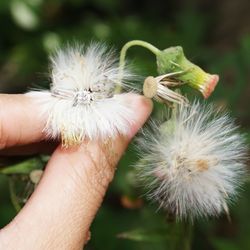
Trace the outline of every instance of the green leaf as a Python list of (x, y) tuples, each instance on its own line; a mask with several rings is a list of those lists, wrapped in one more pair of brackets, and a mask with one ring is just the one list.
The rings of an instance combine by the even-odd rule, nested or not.
[(10, 175), (17, 174), (28, 174), (33, 170), (37, 169), (41, 169), (43, 166), (43, 165), (42, 161), (38, 158), (32, 158), (30, 159), (29, 159), (20, 163), (11, 166), (5, 167), (0, 169), (0, 174)]
[(191, 250), (192, 234), (193, 228), (191, 224), (187, 223), (177, 223), (173, 222), (166, 225), (166, 227), (151, 229), (145, 229), (141, 228), (126, 232), (124, 232), (118, 235), (118, 238), (132, 240), (132, 241), (152, 243), (164, 243), (168, 248), (166, 249), (171, 250)]
[(151, 230), (141, 229), (137, 229), (130, 231), (121, 233), (118, 235), (117, 236), (118, 238), (131, 240), (141, 242), (160, 242), (164, 241), (169, 240), (168, 230), (162, 228), (160, 229)]

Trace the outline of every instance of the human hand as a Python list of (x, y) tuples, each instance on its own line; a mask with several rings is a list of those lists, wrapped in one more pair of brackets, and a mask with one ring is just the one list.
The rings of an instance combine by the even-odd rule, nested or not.
[(138, 115), (129, 135), (125, 138), (120, 136), (113, 141), (108, 142), (85, 142), (80, 146), (65, 149), (58, 145), (54, 151), (54, 146), (44, 141), (44, 135), (42, 132), (45, 122), (39, 115), (39, 107), (34, 103), (30, 97), (23, 95), (0, 95), (0, 155), (8, 155), (30, 153), (30, 154), (53, 150), (53, 153), (47, 165), (42, 178), (36, 189), (26, 204), (16, 217), (4, 228), (0, 232), (0, 243), (1, 249), (37, 250), (52, 249), (68, 250), (71, 249), (82, 249), (89, 236), (89, 228), (101, 204), (106, 191), (110, 182), (112, 181), (117, 163), (124, 152), (129, 142), (137, 132), (147, 119), (152, 109), (152, 105), (151, 101), (141, 96), (133, 94), (126, 94), (124, 97), (129, 105), (138, 111)]

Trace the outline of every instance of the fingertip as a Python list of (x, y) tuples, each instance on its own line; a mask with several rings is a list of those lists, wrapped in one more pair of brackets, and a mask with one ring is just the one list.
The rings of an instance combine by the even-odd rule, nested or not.
[(1, 108), (0, 113), (0, 148), (8, 147), (36, 142), (44, 139), (43, 129), (45, 122), (39, 115), (39, 110), (35, 102), (32, 102), (32, 99), (22, 94), (11, 95), (5, 94), (0, 94), (0, 104)]
[(152, 100), (141, 95), (134, 94), (130, 94), (128, 98), (129, 99), (129, 103), (130, 107), (135, 111), (134, 123), (133, 121), (131, 129), (129, 136), (128, 134), (129, 141), (134, 136), (147, 120), (151, 113), (153, 108), (153, 104)]

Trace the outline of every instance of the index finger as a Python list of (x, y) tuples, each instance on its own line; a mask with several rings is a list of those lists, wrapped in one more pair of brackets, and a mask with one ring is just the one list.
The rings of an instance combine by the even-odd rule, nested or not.
[(35, 101), (30, 97), (26, 95), (22, 94), (0, 94), (0, 150), (8, 147), (27, 144), (43, 140), (46, 136), (42, 133), (46, 121), (43, 120), (41, 114), (40, 116), (39, 108)]

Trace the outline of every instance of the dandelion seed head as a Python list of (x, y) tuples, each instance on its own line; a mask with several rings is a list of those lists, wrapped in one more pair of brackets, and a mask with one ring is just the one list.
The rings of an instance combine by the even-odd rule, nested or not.
[(220, 113), (211, 105), (203, 105), (198, 102), (195, 102), (188, 106), (180, 105), (177, 109), (175, 115), (161, 126), (154, 124), (151, 132), (145, 132), (146, 139), (140, 139), (138, 148), (142, 151), (142, 159), (137, 166), (137, 173), (141, 183), (148, 189), (147, 196), (148, 198), (159, 203), (160, 207), (165, 209), (176, 215), (177, 219), (193, 219), (197, 217), (217, 216), (222, 212), (228, 212), (227, 204), (233, 201), (237, 194), (245, 173), (245, 168), (246, 148), (243, 136), (237, 132), (237, 128), (228, 114)]
[(79, 144), (85, 139), (90, 139), (90, 140), (111, 138), (117, 136), (117, 134), (128, 134), (130, 126), (134, 119), (135, 113), (126, 102), (123, 94), (116, 94), (115, 90), (117, 86), (128, 87), (128, 83), (132, 76), (125, 67), (121, 75), (117, 58), (113, 50), (109, 50), (102, 44), (94, 43), (87, 46), (79, 46), (81, 45), (68, 46), (64, 49), (58, 50), (55, 54), (50, 57), (51, 65), (51, 86), (50, 91), (29, 92), (29, 95), (39, 100), (42, 105), (43, 109), (42, 113), (48, 117), (47, 123), (44, 130), (48, 137), (53, 138), (61, 137), (63, 144), (67, 146)]
[(87, 93), (93, 96), (98, 92), (103, 95), (103, 97), (107, 96), (114, 91), (115, 85), (120, 84), (119, 73), (119, 68), (117, 64), (117, 58), (112, 50), (109, 51), (103, 44), (92, 44), (87, 47), (76, 45), (73, 47), (68, 46), (66, 49), (60, 49), (55, 54), (50, 57), (51, 63), (51, 79), (53, 88), (66, 90), (77, 91), (80, 93)]

